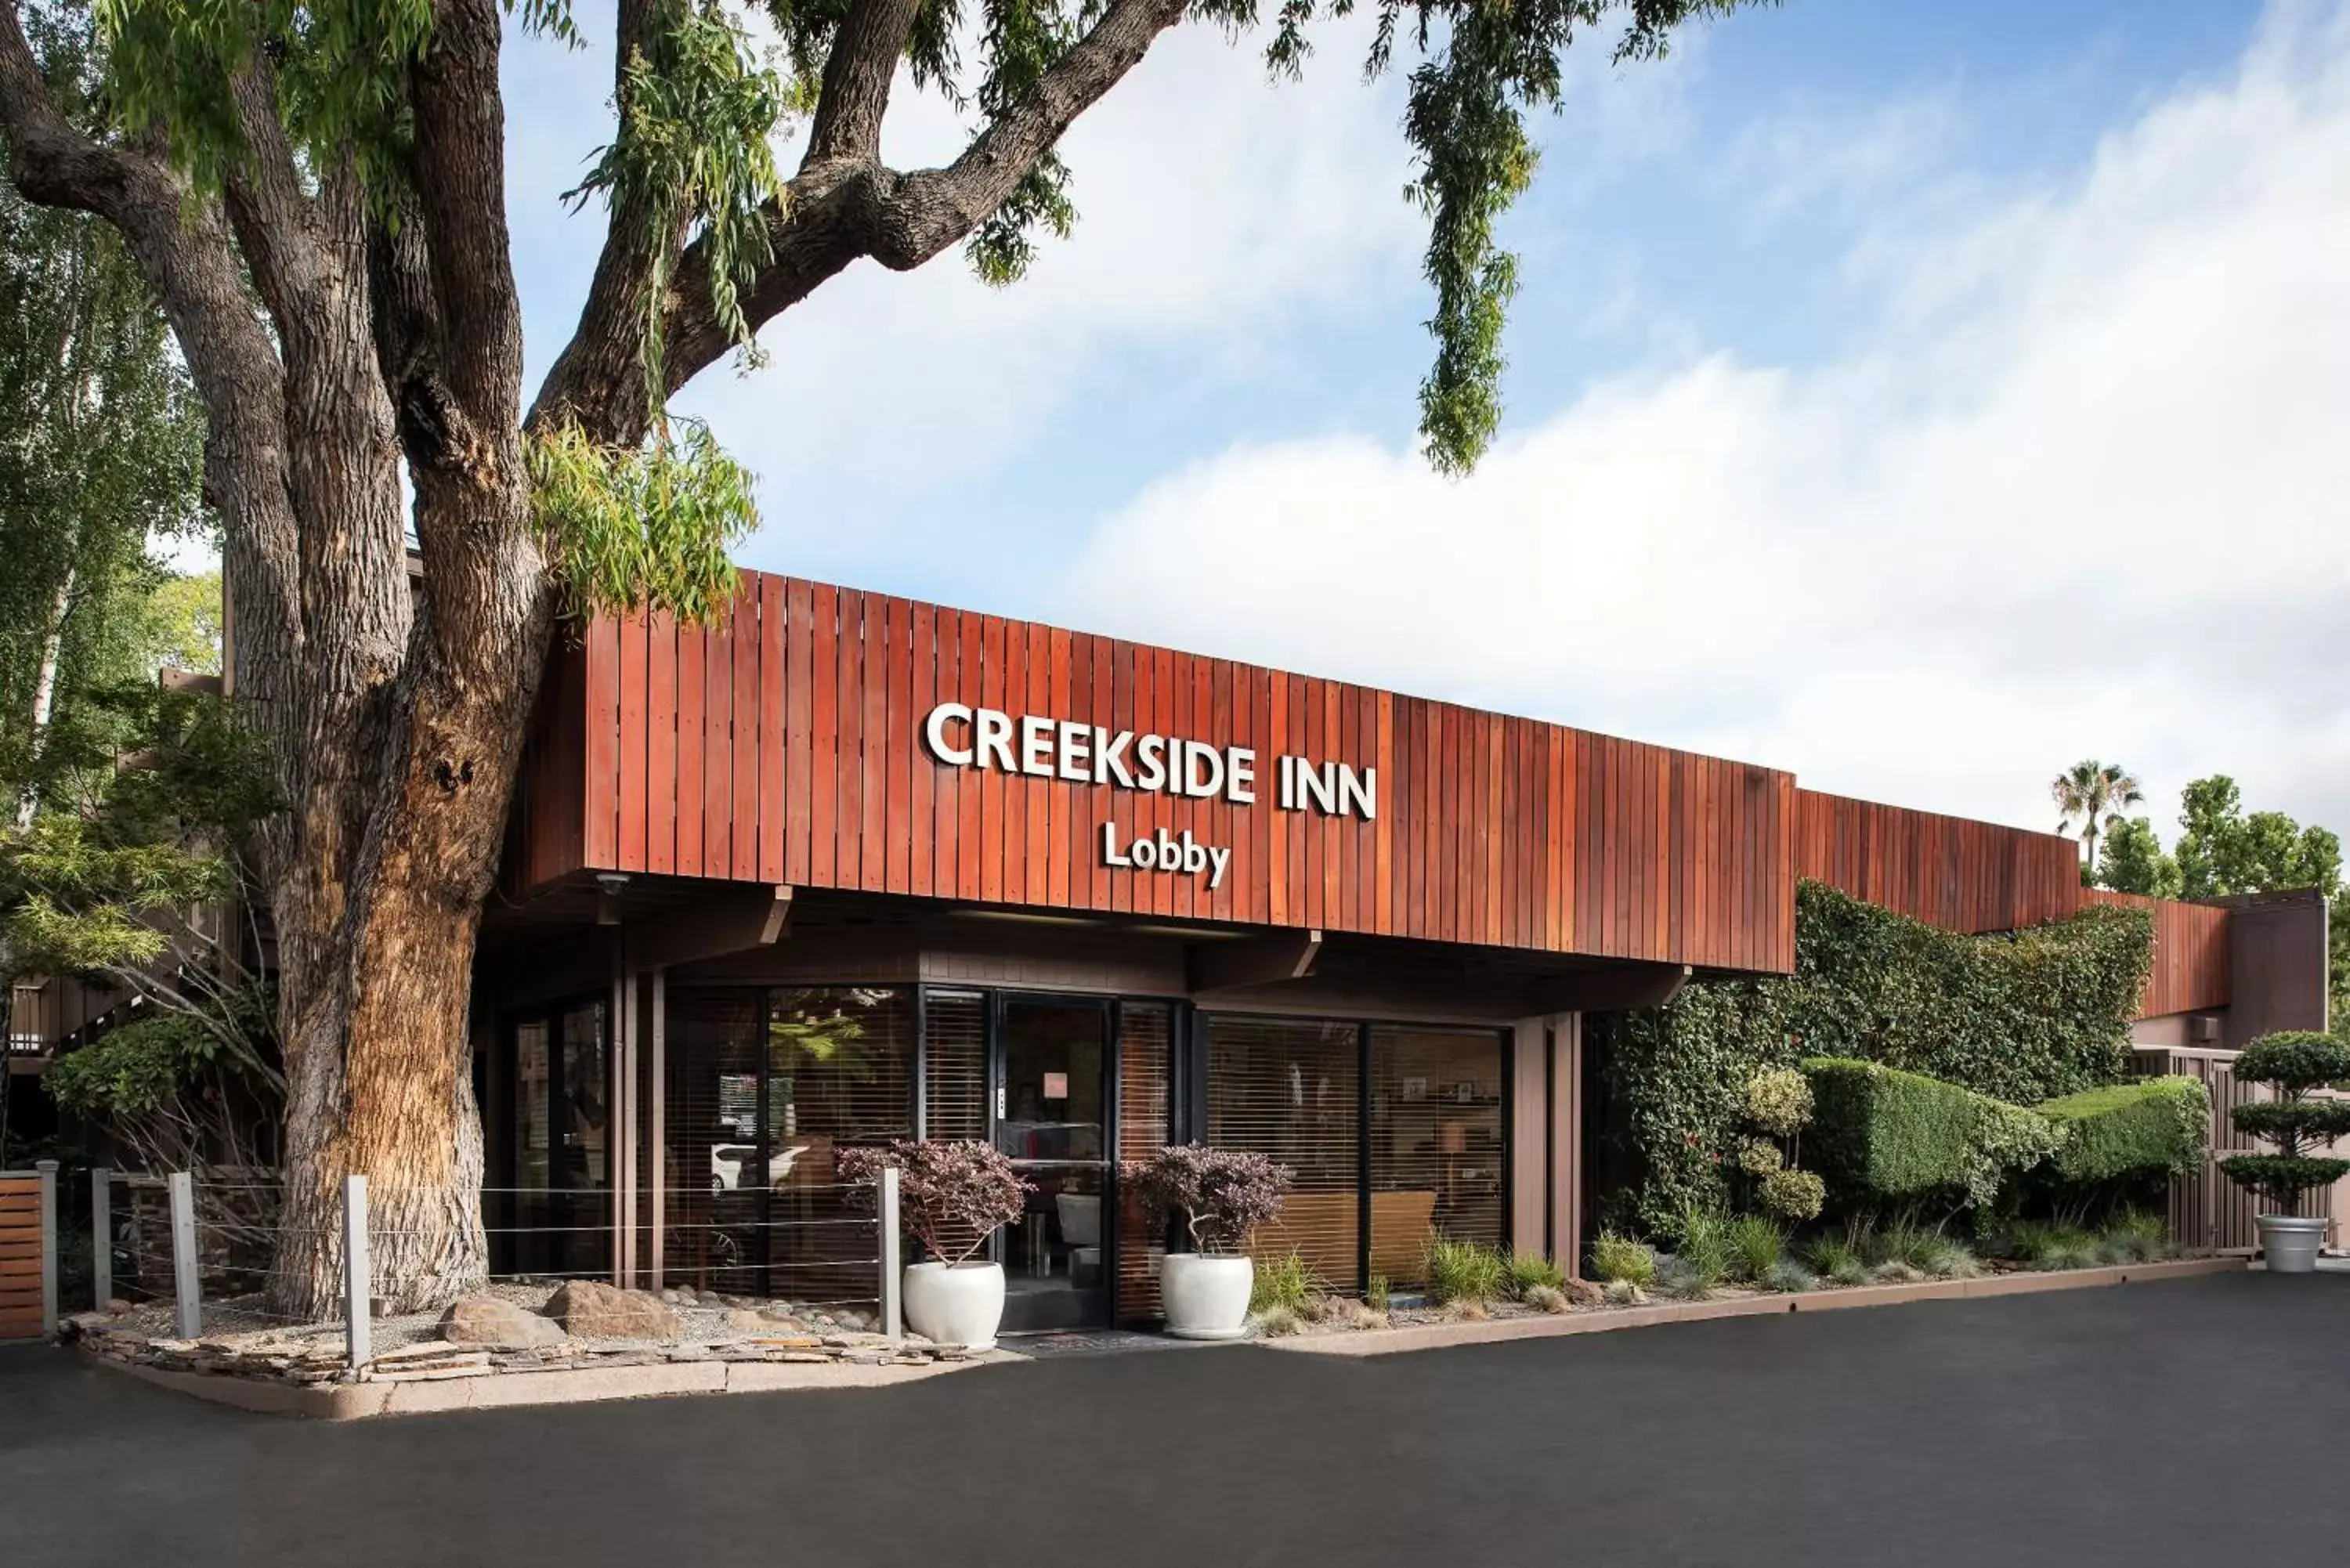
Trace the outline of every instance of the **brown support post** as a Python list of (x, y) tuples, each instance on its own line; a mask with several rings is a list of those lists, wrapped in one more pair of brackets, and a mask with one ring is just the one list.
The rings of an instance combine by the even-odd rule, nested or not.
[(1548, 1018), (1537, 1017), (1520, 1020), (1513, 1027), (1511, 1056), (1512, 1076), (1509, 1097), (1510, 1210), (1505, 1230), (1513, 1251), (1548, 1251), (1545, 1220), (1550, 1194), (1546, 1187), (1550, 1122), (1547, 1050)]
[(1582, 1133), (1584, 1121), (1582, 1013), (1558, 1014), (1553, 1022), (1551, 1103), (1552, 1156), (1550, 1213), (1552, 1253), (1572, 1276), (1580, 1276), (1584, 1253), (1581, 1209), (1583, 1168)]
[(650, 1230), (650, 1285), (657, 1291), (665, 1284), (666, 1169), (665, 1109), (666, 1104), (665, 1043), (666, 1022), (665, 968), (656, 967), (650, 972), (650, 1069), (647, 1079), (650, 1106), (650, 1135), (649, 1141)]

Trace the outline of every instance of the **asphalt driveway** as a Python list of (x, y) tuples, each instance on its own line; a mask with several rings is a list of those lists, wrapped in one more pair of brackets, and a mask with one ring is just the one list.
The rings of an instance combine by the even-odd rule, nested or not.
[(168, 1560), (175, 1568), (524, 1563), (598, 1568), (1104, 1563), (1105, 1568), (1519, 1564), (2176, 1565), (2350, 1562), (2350, 1274), (2300, 1280), (2222, 1276), (2111, 1290), (1682, 1325), (1356, 1361), (1236, 1347), (1067, 1358), (975, 1370), (893, 1389), (670, 1400), (326, 1426), (243, 1415), (185, 1400), (37, 1347), (0, 1351), (0, 1563), (60, 1568)]

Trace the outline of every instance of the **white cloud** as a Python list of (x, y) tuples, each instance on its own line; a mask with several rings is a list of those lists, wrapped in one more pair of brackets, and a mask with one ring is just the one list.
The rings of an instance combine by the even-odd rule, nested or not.
[(1869, 350), (1800, 372), (1702, 356), (1660, 376), (1608, 382), (1503, 442), (1471, 481), (1446, 483), (1410, 454), (1355, 439), (1239, 448), (1154, 483), (1100, 527), (1055, 607), (1067, 620), (1791, 766), (1813, 785), (2047, 827), (2043, 781), (2085, 752), (2135, 766), (2166, 826), (2180, 783), (2205, 771), (2233, 771), (2253, 802), (2350, 827), (2350, 324), (2339, 274), (2350, 226), (2350, 10), (2333, 5), (2274, 13), (2231, 80), (2178, 92), (2113, 133), (2073, 180), (1952, 220), (1918, 202), (1869, 237), (1854, 309), (1883, 313)]

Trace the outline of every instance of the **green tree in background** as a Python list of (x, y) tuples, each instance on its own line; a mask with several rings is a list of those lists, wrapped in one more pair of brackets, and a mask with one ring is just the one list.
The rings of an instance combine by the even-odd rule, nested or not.
[(2140, 816), (2115, 820), (2108, 827), (2100, 848), (2096, 869), (2096, 885), (2110, 890), (2168, 898), (2182, 897), (2182, 881), (2177, 861), (2164, 850), (2148, 817)]
[[(255, 860), (271, 904), (287, 1086), (285, 1247), (272, 1280), (277, 1311), (330, 1311), (339, 1273), (331, 1236), (341, 1176), (365, 1171), (382, 1231), (377, 1285), (400, 1312), (444, 1303), (483, 1279), (482, 1137), (466, 1062), (468, 981), (528, 719), (558, 607), (651, 605), (702, 620), (733, 595), (726, 545), (752, 524), (750, 476), (668, 407), (671, 396), (832, 279), (867, 261), (902, 273), (960, 248), (985, 280), (1007, 283), (1076, 215), (1062, 137), (1179, 24), (1262, 31), (1270, 69), (1295, 75), (1348, 0), (97, 0), (95, 32), (60, 2), (0, 0), (0, 130), (18, 192), (113, 224), (161, 302), (206, 411), (205, 494), (220, 516), (237, 630), (234, 686), (273, 740), (285, 812), (263, 827)], [(1407, 75), (1408, 198), (1425, 214), (1433, 361), (1419, 389), (1420, 431), (1431, 462), (1459, 470), (1487, 450), (1499, 422), (1503, 317), (1522, 277), (1497, 229), (1538, 161), (1529, 117), (1560, 103), (1565, 51), (1579, 41), (1627, 62), (1661, 56), (1684, 23), (1736, 10), (1740, 0), (1376, 0), (1367, 71)], [(581, 130), (582, 201), (602, 206), (605, 233), (575, 330), (529, 394), (504, 175), (510, 157), (502, 55), (530, 33), (571, 38), (585, 26), (615, 45), (610, 121)], [(970, 132), (941, 166), (899, 170), (882, 156), (892, 98), (938, 94)], [(787, 174), (776, 149), (805, 148)]]
[(2304, 827), (2283, 812), (2243, 812), (2240, 786), (2228, 775), (2217, 774), (2189, 783), (2182, 793), (2179, 837), (2175, 850), (2184, 897), (2193, 899), (2313, 888), (2332, 895), (2341, 887), (2342, 842), (2332, 830), (2314, 826)]
[(2060, 809), (2059, 832), (2069, 832), (2075, 819), (2081, 823), (2080, 836), (2085, 846), (2081, 873), (2084, 883), (2091, 881), (2098, 861), (2098, 835), (2121, 821), (2121, 808), (2143, 802), (2138, 782), (2124, 769), (2086, 758), (2058, 775), (2051, 784), (2052, 797)]

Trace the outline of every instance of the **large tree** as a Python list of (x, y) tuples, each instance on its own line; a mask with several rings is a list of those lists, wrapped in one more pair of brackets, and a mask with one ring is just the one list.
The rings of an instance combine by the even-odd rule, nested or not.
[[(668, 397), (858, 259), (903, 272), (960, 244), (991, 281), (1018, 276), (1040, 232), (1066, 233), (1073, 211), (1058, 141), (1172, 27), (1189, 19), (1237, 31), (1260, 24), (1255, 0), (765, 0), (755, 11), (785, 40), (787, 68), (773, 73), (744, 29), (751, 7), (712, 0), (622, 0), (593, 18), (551, 0), (98, 0), (103, 77), (46, 69), (13, 1), (0, 9), (0, 119), (15, 184), (30, 201), (93, 213), (118, 228), (162, 303), (209, 416), (205, 489), (223, 523), (236, 628), (234, 684), (276, 742), (286, 811), (265, 831), (259, 855), (276, 927), (289, 1104), (283, 1306), (323, 1306), (337, 1280), (331, 1204), (344, 1172), (367, 1172), (376, 1203), (378, 1288), (403, 1309), (440, 1302), (482, 1277), (481, 1138), (465, 1066), (464, 1003), (481, 903), (490, 888), (521, 742), (557, 608), (653, 601), (691, 617), (726, 592), (725, 545), (748, 521), (747, 480), (696, 430), (664, 415)], [(1496, 429), (1502, 316), (1519, 277), (1494, 226), (1536, 162), (1525, 116), (1559, 99), (1564, 51), (1604, 25), (1618, 59), (1659, 56), (1680, 24), (1741, 0), (1376, 0), (1373, 73), (1410, 58), (1404, 131), (1419, 164), (1409, 195), (1427, 213), (1435, 360), (1419, 391), (1427, 452), (1442, 468), (1472, 463)], [(542, 33), (607, 26), (618, 47), (612, 122), (580, 194), (605, 207), (605, 240), (575, 332), (528, 402), (507, 221), (499, 56), (506, 15)], [(882, 119), (904, 85), (946, 93), (972, 120), (969, 143), (945, 166), (899, 171), (880, 158)], [(1302, 69), (1314, 29), (1352, 0), (1285, 0), (1263, 24), (1274, 71)], [(423, 570), (411, 595), (402, 531), (411, 524)], [(802, 151), (787, 177), (772, 152), (787, 131)]]

